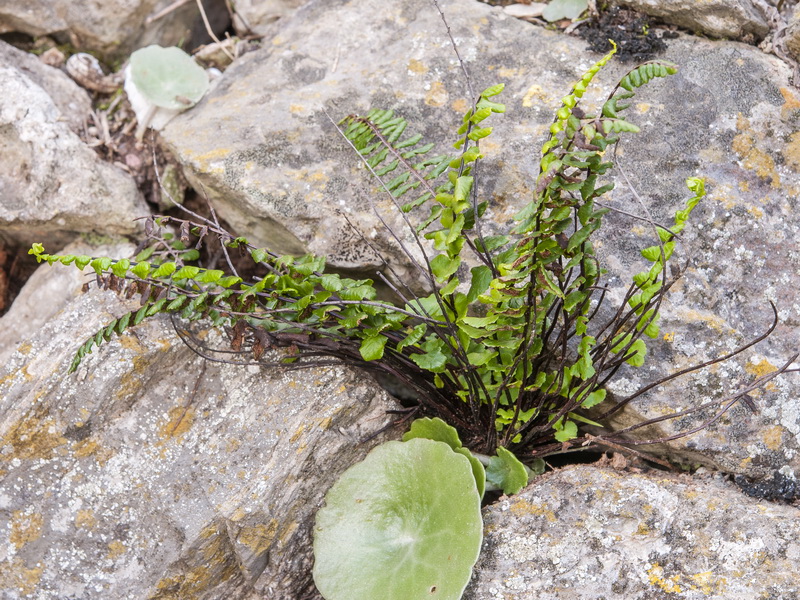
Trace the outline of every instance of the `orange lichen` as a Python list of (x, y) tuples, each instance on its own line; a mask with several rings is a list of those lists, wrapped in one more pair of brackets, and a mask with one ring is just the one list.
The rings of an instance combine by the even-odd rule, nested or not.
[(443, 83), (439, 81), (436, 81), (431, 84), (431, 88), (427, 93), (424, 101), (426, 105), (434, 107), (440, 107), (446, 104), (448, 100), (448, 93)]
[(784, 155), (788, 166), (796, 172), (800, 172), (800, 132), (795, 132), (790, 137), (790, 141), (786, 146), (784, 150)]
[(782, 441), (783, 427), (776, 425), (769, 428), (762, 434), (762, 439), (765, 445), (769, 450), (776, 451), (780, 449), (782, 445)]
[(459, 114), (459, 115), (463, 115), (469, 109), (469, 105), (465, 99), (460, 98), (453, 101), (450, 106), (452, 110)]
[(0, 446), (8, 445), (13, 448), (12, 457), (23, 459), (43, 459), (48, 460), (53, 457), (54, 449), (67, 443), (67, 439), (56, 432), (59, 428), (55, 419), (49, 415), (49, 409), (42, 404), (36, 404), (32, 411), (28, 413), (11, 426), (0, 442)]
[(772, 373), (778, 370), (778, 368), (770, 363), (767, 359), (763, 358), (760, 360), (751, 360), (745, 364), (745, 368), (746, 372), (757, 377), (761, 377), (770, 373)]
[(32, 597), (41, 578), (43, 571), (43, 566), (39, 564), (32, 568), (28, 568), (26, 564), (19, 558), (15, 557), (11, 562), (4, 561), (0, 563), (0, 589), (10, 591), (18, 592), (20, 597)]
[(650, 569), (647, 570), (648, 578), (651, 585), (657, 586), (665, 592), (670, 593), (681, 593), (682, 589), (678, 583), (680, 577), (679, 573), (667, 579), (664, 578), (664, 569), (657, 563), (653, 563)]
[(422, 62), (416, 59), (410, 59), (407, 68), (409, 72), (420, 75), (427, 73), (428, 69)]
[(794, 111), (800, 111), (800, 100), (794, 91), (789, 88), (783, 87), (779, 89), (784, 99), (784, 103), (781, 107), (781, 116), (784, 121), (791, 117)]
[(13, 512), (11, 524), (11, 531), (9, 536), (9, 540), (18, 550), (28, 543), (35, 541), (41, 537), (44, 520), (42, 514), (36, 513), (26, 514), (23, 510), (18, 510)]
[(113, 560), (124, 554), (127, 550), (127, 547), (122, 543), (116, 540), (108, 543), (109, 550), (106, 556), (107, 559)]
[(550, 522), (555, 522), (557, 519), (553, 511), (547, 508), (543, 505), (529, 503), (525, 499), (518, 498), (510, 507), (511, 512), (516, 516), (524, 516), (528, 515), (543, 516)]
[(755, 172), (760, 178), (770, 179), (772, 188), (780, 188), (781, 181), (773, 159), (764, 151), (757, 147), (754, 133), (748, 120), (739, 114), (737, 120), (737, 128), (742, 132), (734, 137), (732, 145), (733, 150), (737, 153), (742, 161), (742, 167)]
[(273, 518), (266, 524), (259, 524), (252, 527), (246, 527), (241, 530), (237, 537), (237, 541), (245, 546), (255, 554), (259, 554), (270, 548), (277, 534), (279, 524), (277, 520)]
[(88, 509), (82, 509), (77, 511), (74, 522), (76, 528), (93, 529), (97, 527), (98, 521), (92, 510)]
[(169, 410), (169, 419), (165, 422), (161, 423), (159, 427), (159, 435), (163, 441), (180, 438), (188, 432), (192, 426), (195, 412), (194, 408), (186, 406), (175, 406)]

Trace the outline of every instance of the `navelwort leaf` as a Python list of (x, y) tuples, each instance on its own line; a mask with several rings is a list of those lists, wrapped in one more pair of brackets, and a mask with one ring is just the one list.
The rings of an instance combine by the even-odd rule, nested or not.
[(324, 506), (318, 511), (314, 528), (314, 582), (326, 600), (406, 600), (429, 598), (444, 600), (458, 600), (464, 591), (479, 553), (482, 539), (480, 500), (469, 461), (445, 443), (424, 439), (413, 439), (406, 442), (388, 442), (372, 450), (363, 461), (348, 469), (327, 493)]

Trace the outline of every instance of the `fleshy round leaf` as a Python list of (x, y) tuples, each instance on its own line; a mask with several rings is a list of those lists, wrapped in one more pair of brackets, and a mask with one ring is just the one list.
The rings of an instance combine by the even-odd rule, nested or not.
[(469, 461), (444, 443), (423, 439), (414, 439), (407, 442), (388, 442), (372, 450), (363, 461), (347, 470), (327, 494), (324, 507), (318, 511), (314, 531), (314, 582), (326, 600), (415, 600), (419, 599), (458, 600), (465, 589), (478, 556), (482, 539), (480, 500)]
[(467, 448), (461, 447), (459, 448), (455, 448), (454, 451), (467, 457), (470, 462), (478, 492), (482, 500), (485, 492), (486, 476), (486, 472), (484, 467), (480, 460), (473, 455)]
[(130, 73), (135, 87), (151, 104), (173, 110), (184, 110), (199, 102), (208, 89), (208, 77), (204, 69), (199, 66), (192, 57), (177, 47), (165, 48), (155, 45), (136, 50), (130, 57)]
[(454, 450), (463, 446), (455, 428), (449, 425), (438, 417), (432, 418), (425, 417), (413, 421), (409, 430), (402, 438), (404, 442), (413, 439), (420, 438), (443, 442), (447, 444)]
[(513, 453), (502, 447), (498, 447), (496, 456), (492, 457), (486, 470), (486, 480), (496, 488), (502, 489), (503, 493), (507, 495), (518, 493), (528, 482), (528, 474), (524, 466), (516, 457)]

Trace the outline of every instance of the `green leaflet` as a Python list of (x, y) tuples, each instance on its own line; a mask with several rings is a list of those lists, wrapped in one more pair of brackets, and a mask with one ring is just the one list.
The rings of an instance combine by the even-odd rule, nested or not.
[(363, 339), (359, 350), (362, 357), (365, 361), (370, 361), (377, 360), (383, 357), (385, 345), (388, 340), (385, 336), (379, 335)]
[(513, 453), (502, 447), (498, 447), (496, 456), (492, 457), (486, 469), (486, 481), (497, 489), (501, 489), (505, 495), (517, 494), (528, 482), (528, 474), (523, 464), (515, 457)]

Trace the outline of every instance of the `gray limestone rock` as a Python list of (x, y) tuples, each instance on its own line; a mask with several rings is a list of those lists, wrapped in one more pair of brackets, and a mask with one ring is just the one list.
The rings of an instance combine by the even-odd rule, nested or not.
[(270, 26), (279, 19), (287, 16), (308, 0), (236, 0), (232, 3), (234, 11), (233, 23), (240, 35), (248, 33), (260, 35), (267, 35), (271, 30)]
[[(88, 0), (60, 1), (43, 0), (5, 0), (0, 7), (0, 33), (18, 32), (34, 36), (50, 35), (70, 44), (80, 50), (90, 50), (98, 52), (109, 58), (122, 57), (137, 48), (151, 44), (168, 46), (175, 45), (189, 38), (196, 23), (200, 21), (200, 15), (195, 2), (189, 2), (158, 17), (160, 13), (174, 4), (173, 0), (114, 0), (103, 2)], [(207, 13), (224, 6), (221, 0), (206, 0), (204, 4)]]
[(60, 113), (60, 117), (68, 123), (70, 129), (75, 133), (79, 133), (85, 125), (92, 107), (89, 95), (61, 70), (44, 64), (34, 55), (21, 51), (0, 40), (0, 64), (8, 66), (12, 65), (48, 94)]
[[(324, 494), (341, 473), (387, 436), (362, 444), (361, 440), (390, 422), (386, 410), (397, 406), (368, 378), (343, 366), (281, 372), (207, 362), (194, 354), (173, 333), (168, 321), (155, 318), (102, 346), (73, 376), (66, 373), (76, 347), (112, 318), (124, 312), (126, 303), (111, 292), (95, 290), (81, 295), (79, 279), (61, 289), (62, 299), (44, 310), (52, 314), (5, 359), (0, 378), (0, 523), (0, 588), (4, 599), (41, 598), (305, 598), (311, 596), (311, 525)], [(25, 291), (29, 302), (55, 295), (47, 281), (63, 268), (45, 268)], [(0, 332), (16, 327), (22, 314), (18, 302), (0, 322)], [(73, 248), (69, 250), (123, 256), (131, 247)]]
[(795, 9), (785, 31), (785, 36), (784, 40), (785, 46), (792, 58), (797, 61), (800, 61), (800, 4)]
[(770, 32), (767, 20), (760, 10), (749, 0), (708, 0), (701, 2), (694, 0), (612, 0), (614, 4), (628, 7), (697, 33), (717, 38), (741, 39), (749, 35), (758, 40), (763, 38)]
[(772, 598), (792, 599), (800, 592), (800, 582), (795, 565), (800, 555), (800, 521), (797, 507), (754, 500), (743, 495), (735, 486), (720, 480), (673, 476), (663, 473), (633, 474), (578, 464), (543, 476), (516, 496), (503, 499), (484, 510), (485, 536), (481, 555), (463, 600), (649, 600), (657, 598), (695, 599)]
[[(369, 247), (374, 246), (412, 284), (420, 278), (372, 213), (371, 201), (411, 249), (414, 243), (390, 202), (372, 182), (330, 122), (371, 107), (393, 108), (410, 121), (409, 132), (421, 132), (444, 153), (467, 103), (464, 83), (439, 17), (425, 0), (409, 0), (388, 4), (374, 0), (311, 2), (283, 21), (279, 34), (258, 51), (245, 56), (225, 73), (218, 86), (191, 114), (172, 121), (163, 134), (195, 185), (202, 185), (237, 232), (283, 252), (311, 251), (329, 256), (331, 264), (372, 271), (381, 263)], [(749, 45), (680, 36), (661, 57), (679, 64), (678, 75), (652, 83), (636, 97), (630, 117), (643, 131), (622, 141), (618, 160), (656, 221), (669, 221), (688, 195), (683, 182), (688, 175), (705, 176), (709, 193), (682, 236), (674, 264), (689, 259), (688, 268), (664, 305), (661, 339), (650, 343), (651, 359), (642, 370), (624, 369), (610, 386), (617, 398), (696, 362), (714, 358), (766, 330), (771, 320), (770, 300), (777, 302), (781, 324), (772, 339), (734, 361), (690, 375), (670, 386), (659, 386), (627, 410), (616, 425), (657, 417), (716, 400), (782, 365), (799, 347), (800, 303), (796, 302), (800, 257), (793, 245), (798, 238), (797, 203), (800, 192), (800, 95), (790, 85), (787, 65)], [(527, 199), (537, 170), (538, 152), (553, 115), (568, 88), (599, 56), (585, 51), (583, 41), (534, 27), (477, 2), (442, 2), (476, 90), (502, 81), (507, 114), (493, 120), (494, 132), (481, 146), (485, 157), (477, 182), (483, 198), (490, 201), (487, 232), (506, 228)], [(778, 468), (800, 468), (800, 411), (795, 400), (800, 394), (797, 375), (786, 375), (755, 394), (760, 415), (737, 405), (709, 430), (672, 443), (668, 452), (681, 461), (705, 463), (732, 472), (765, 475)], [(609, 215), (597, 245), (608, 272), (609, 298), (618, 303), (632, 276), (646, 266), (638, 251), (655, 242), (649, 226), (620, 214)], [(588, 110), (594, 109), (630, 67), (612, 60), (584, 101)], [(646, 213), (617, 172), (617, 187), (605, 203), (628, 212)], [(671, 436), (704, 422), (695, 414), (649, 432), (656, 436)]]
[[(47, 241), (53, 244), (63, 243), (81, 233), (93, 233), (101, 235), (127, 235), (141, 230), (133, 219), (149, 214), (149, 210), (133, 178), (116, 167), (101, 160), (73, 131), (82, 103), (86, 101), (85, 93), (50, 73), (44, 65), (42, 70), (31, 69), (27, 58), (17, 65), (18, 54), (5, 48), (4, 55), (14, 59), (0, 67), (0, 150), (0, 237), (25, 244), (37, 241)], [(35, 81), (39, 81), (59, 98), (57, 102)]]

